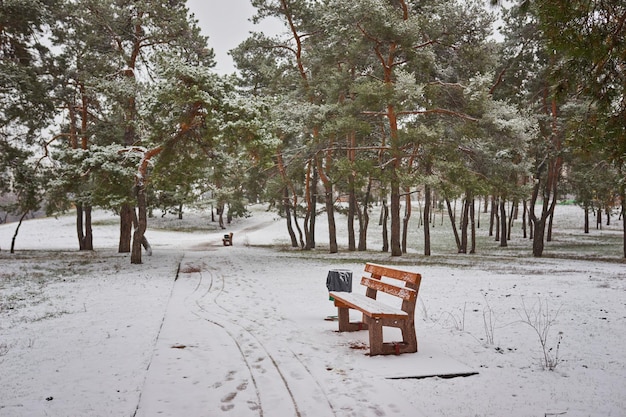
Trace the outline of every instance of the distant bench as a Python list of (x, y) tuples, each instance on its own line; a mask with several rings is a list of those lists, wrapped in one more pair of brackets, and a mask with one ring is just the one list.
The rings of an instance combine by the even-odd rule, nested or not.
[(232, 246), (232, 242), (233, 234), (232, 232), (228, 234), (225, 234), (222, 239), (224, 247), (225, 246)]
[[(370, 351), (370, 356), (418, 352), (418, 347), (415, 329), (414, 312), (421, 279), (420, 274), (369, 263), (365, 265), (365, 272), (370, 273), (370, 277), (363, 276), (360, 283), (366, 287), (366, 295), (354, 293), (330, 291), (330, 296), (334, 299), (335, 305), (338, 309), (339, 331), (356, 331), (364, 329), (369, 329)], [(383, 343), (383, 327), (395, 327), (401, 329), (403, 341), (399, 342)], [(401, 308), (393, 307), (376, 300), (378, 290), (399, 298), (403, 301)], [(363, 313), (363, 322), (350, 322), (349, 313), (350, 308)], [(393, 284), (388, 282), (383, 282), (383, 276), (386, 281), (395, 280)]]

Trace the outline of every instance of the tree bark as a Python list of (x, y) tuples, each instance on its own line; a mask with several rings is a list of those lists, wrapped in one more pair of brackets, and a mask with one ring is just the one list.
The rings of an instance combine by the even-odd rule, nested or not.
[(456, 225), (456, 221), (454, 215), (449, 198), (445, 198), (446, 205), (450, 221), (451, 226), (454, 234), (456, 245), (458, 253), (461, 253), (461, 243), (460, 239)]
[(389, 212), (387, 204), (386, 199), (383, 199), (382, 204), (382, 216), (381, 220), (382, 228), (382, 237), (383, 241), (382, 252), (389, 252), (388, 225), (388, 218)]
[(544, 195), (544, 200), (542, 203), (542, 212), (540, 217), (537, 217), (534, 211), (540, 188), (542, 185), (540, 180), (535, 185), (530, 204), (531, 209), (529, 213), (532, 227), (531, 232), (533, 243), (533, 256), (537, 257), (541, 257), (543, 253), (544, 247), (545, 227), (549, 211), (548, 206), (549, 204), (547, 198), (550, 196)]
[(354, 177), (352, 174), (349, 179), (349, 201), (347, 221), (348, 231), (348, 251), (356, 251), (356, 244), (355, 229), (354, 224), (356, 212), (356, 197), (354, 185)]
[(626, 188), (622, 185), (620, 195), (621, 193), (621, 207), (623, 218), (622, 216), (623, 232), (623, 250), (624, 258), (626, 258), (626, 216), (624, 216), (626, 205)]
[(405, 191), (405, 211), (402, 224), (403, 229), (402, 230), (401, 249), (403, 254), (407, 253), (407, 244), (408, 228), (409, 222), (412, 212), (412, 205), (411, 200), (410, 189), (407, 187)]
[(131, 252), (132, 227), (133, 223), (133, 209), (129, 203), (125, 203), (121, 205), (120, 214), (120, 237), (118, 249), (118, 253), (127, 253)]
[(92, 206), (87, 204), (84, 208), (84, 215), (85, 219), (84, 226), (84, 250), (93, 250), (93, 239), (92, 216)]
[(134, 231), (133, 235), (131, 257), (131, 264), (142, 264), (142, 248), (145, 237), (145, 232), (147, 228), (147, 208), (145, 188), (145, 182), (141, 179), (137, 185), (137, 207), (138, 211), (137, 222), (137, 226)]
[(225, 206), (223, 202), (219, 202), (218, 205), (218, 223), (221, 230), (225, 229), (224, 219), (223, 214), (224, 214)]
[(431, 197), (430, 185), (425, 185), (424, 190), (424, 211), (423, 215), (424, 221), (424, 256), (430, 256), (431, 254), (430, 223)]
[(298, 245), (298, 241), (293, 229), (291, 211), (291, 202), (289, 196), (289, 192), (286, 186), (283, 191), (283, 205), (285, 212), (285, 216), (286, 220), (287, 228), (291, 241), (291, 246), (297, 249)]
[(22, 223), (28, 213), (28, 211), (27, 211), (22, 214), (22, 215), (15, 230), (11, 243), (10, 252), (12, 255), (15, 251), (15, 244), (18, 233)]
[(507, 240), (510, 240), (512, 235), (512, 229), (514, 220), (517, 218), (517, 208), (518, 202), (515, 198), (511, 204), (511, 208), (509, 212), (509, 217), (507, 227)]
[(93, 239), (91, 217), (92, 208), (88, 205), (85, 206), (81, 203), (76, 203), (76, 221), (77, 235), (79, 243), (79, 251), (93, 250)]
[[(490, 215), (489, 236), (494, 236), (494, 225), (496, 224), (495, 220), (496, 214), (496, 201), (495, 196), (492, 195), (490, 201), (491, 199), (491, 202), (490, 207), (491, 205)], [(485, 211), (487, 208), (487, 203), (485, 203)], [(497, 236), (496, 239), (497, 241)]]
[(459, 253), (467, 253), (468, 245), (468, 239), (469, 217), (469, 212), (471, 197), (470, 193), (466, 193), (465, 199), (463, 203), (463, 208), (460, 227), (461, 227), (461, 245), (459, 249)]
[(314, 242), (313, 238), (314, 234), (314, 219), (316, 210), (314, 200), (315, 195), (313, 191), (316, 183), (313, 182), (312, 171), (316, 169), (313, 162), (309, 161), (307, 165), (307, 171), (305, 179), (305, 192), (306, 210), (303, 223), (305, 238), (305, 243), (304, 250), (311, 250), (314, 246)]
[(400, 202), (400, 187), (399, 180), (395, 171), (391, 183), (391, 205), (390, 209), (391, 213), (391, 256), (402, 256), (401, 242)]
[(316, 213), (317, 203), (317, 186), (319, 181), (319, 177), (316, 164), (313, 168), (312, 186), (310, 191), (311, 195), (312, 214), (309, 221), (309, 241), (307, 241), (307, 245), (313, 250), (316, 246), (316, 241), (315, 237), (316, 233), (316, 219), (317, 211)]
[(505, 198), (501, 197), (499, 206), (500, 208), (500, 247), (508, 247), (507, 238), (507, 222), (506, 207), (506, 203)]
[[(334, 209), (333, 186), (330, 180), (326, 175), (321, 164), (321, 162), (318, 158), (318, 172), (324, 186), (325, 192), (325, 205), (327, 214), (328, 222), (329, 244), (329, 253), (337, 253), (338, 249), (336, 233), (336, 227), (334, 215)], [(327, 159), (327, 163), (330, 163), (330, 155)]]
[(356, 175), (355, 166), (356, 154), (354, 149), (356, 148), (356, 132), (352, 131), (347, 136), (347, 144), (348, 146), (347, 157), (350, 162), (352, 170), (348, 178), (349, 198), (348, 205), (349, 203), (348, 212), (348, 251), (356, 251), (356, 240), (354, 222), (356, 214), (357, 205), (355, 185)]
[(528, 208), (527, 206), (527, 202), (524, 198), (522, 205), (523, 204), (522, 224), (523, 236), (524, 239), (528, 238), (527, 237), (527, 212)]
[(548, 224), (546, 240), (547, 242), (551, 242), (552, 240), (553, 222), (555, 209), (557, 200), (557, 196), (556, 192), (555, 192), (552, 197), (551, 205), (550, 206), (548, 220)]
[(357, 208), (359, 216), (359, 236), (358, 251), (365, 251), (367, 248), (367, 231), (369, 223), (369, 200), (371, 192), (372, 183), (372, 179), (370, 175), (367, 188), (362, 206), (362, 209)]
[(332, 186), (330, 183), (326, 185), (325, 203), (328, 219), (329, 245), (329, 253), (338, 253), (338, 248), (336, 232), (336, 227), (334, 215), (334, 200), (333, 195)]
[(475, 203), (474, 199), (472, 199), (470, 207), (470, 211), (471, 233), (471, 243), (470, 254), (475, 254), (476, 252), (476, 231), (475, 210)]
[(84, 242), (83, 219), (83, 208), (82, 203), (76, 203), (76, 229), (79, 246), (79, 250), (82, 251), (84, 250), (84, 246), (85, 240)]
[(304, 249), (305, 245), (304, 236), (303, 238), (303, 233), (300, 227), (297, 216), (297, 207), (292, 207), (293, 211), (293, 221), (297, 230), (301, 249)]

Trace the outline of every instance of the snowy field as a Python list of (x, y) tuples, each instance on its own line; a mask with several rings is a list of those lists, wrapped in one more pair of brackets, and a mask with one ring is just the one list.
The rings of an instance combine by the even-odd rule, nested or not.
[[(518, 221), (509, 248), (502, 248), (486, 234), (487, 215), (483, 214), (477, 255), (456, 255), (449, 225), (439, 217), (433, 231), (433, 257), (421, 257), (421, 229), (412, 224), (408, 254), (398, 259), (380, 252), (379, 226), (372, 214), (368, 252), (348, 252), (341, 241), (339, 254), (328, 255), (323, 217), (318, 220), (318, 248), (310, 253), (289, 248), (284, 221), (256, 206), (250, 218), (238, 220), (226, 229), (234, 232), (234, 247), (221, 246), (222, 233), (204, 214), (188, 213), (183, 221), (170, 217), (149, 219), (148, 234), (155, 255), (144, 258), (144, 265), (130, 265), (129, 256), (116, 253), (119, 224), (114, 216), (100, 211), (95, 217), (93, 253), (78, 253), (73, 216), (31, 220), (22, 225), (13, 255), (8, 253), (16, 224), (0, 225), (0, 417), (67, 416), (310, 417), (451, 416), (626, 417), (626, 269), (621, 258), (621, 220), (583, 236), (581, 210), (572, 206), (557, 207), (554, 241), (547, 245), (544, 259), (531, 258), (530, 242), (521, 238)], [(397, 356), (367, 357), (367, 332), (337, 333), (337, 322), (323, 320), (336, 313), (325, 286), (327, 271), (339, 267), (354, 271), (354, 291), (362, 291), (357, 280), (366, 261), (394, 265), (423, 274), (416, 316), (419, 353)], [(427, 376), (475, 372), (473, 376), (450, 378)], [(346, 219), (337, 218), (342, 234)]]

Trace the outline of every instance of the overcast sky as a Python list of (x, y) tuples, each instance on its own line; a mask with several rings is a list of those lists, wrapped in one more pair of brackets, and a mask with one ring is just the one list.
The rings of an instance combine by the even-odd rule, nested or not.
[(261, 25), (255, 25), (249, 20), (253, 15), (255, 11), (249, 0), (187, 0), (187, 5), (198, 21), (204, 35), (209, 36), (209, 46), (215, 50), (217, 64), (216, 71), (223, 74), (231, 73), (235, 71), (232, 60), (228, 54), (229, 50), (233, 49), (248, 37), (250, 31), (259, 31), (263, 30), (276, 32), (279, 28), (268, 23)]
[[(233, 49), (249, 36), (249, 31), (264, 31), (270, 34), (275, 34), (281, 31), (281, 24), (277, 21), (265, 21), (260, 25), (255, 25), (249, 20), (256, 12), (249, 0), (187, 0), (187, 5), (198, 21), (204, 35), (209, 36), (209, 46), (215, 50), (217, 64), (216, 71), (222, 74), (229, 74), (235, 71), (232, 60), (228, 54), (229, 50)], [(491, 12), (499, 10), (491, 8)]]

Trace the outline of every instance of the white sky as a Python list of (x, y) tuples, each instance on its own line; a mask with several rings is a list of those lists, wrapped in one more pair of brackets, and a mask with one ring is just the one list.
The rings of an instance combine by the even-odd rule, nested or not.
[[(255, 14), (255, 8), (250, 4), (250, 0), (187, 0), (188, 7), (198, 21), (204, 35), (209, 36), (209, 46), (215, 50), (217, 64), (215, 70), (221, 74), (229, 74), (235, 71), (233, 62), (228, 52), (237, 46), (248, 37), (251, 31), (263, 31), (273, 34), (279, 33), (282, 29), (280, 21), (265, 20), (259, 25), (255, 25), (249, 20)], [(498, 9), (489, 9), (494, 12)]]
[(187, 5), (198, 21), (204, 35), (209, 36), (209, 46), (215, 50), (217, 64), (216, 69), (217, 73), (227, 74), (235, 71), (233, 63), (228, 51), (236, 47), (249, 36), (249, 32), (263, 30), (276, 32), (280, 30), (277, 23), (273, 25), (265, 22), (260, 25), (254, 25), (250, 20), (255, 11), (249, 0), (187, 0)]

